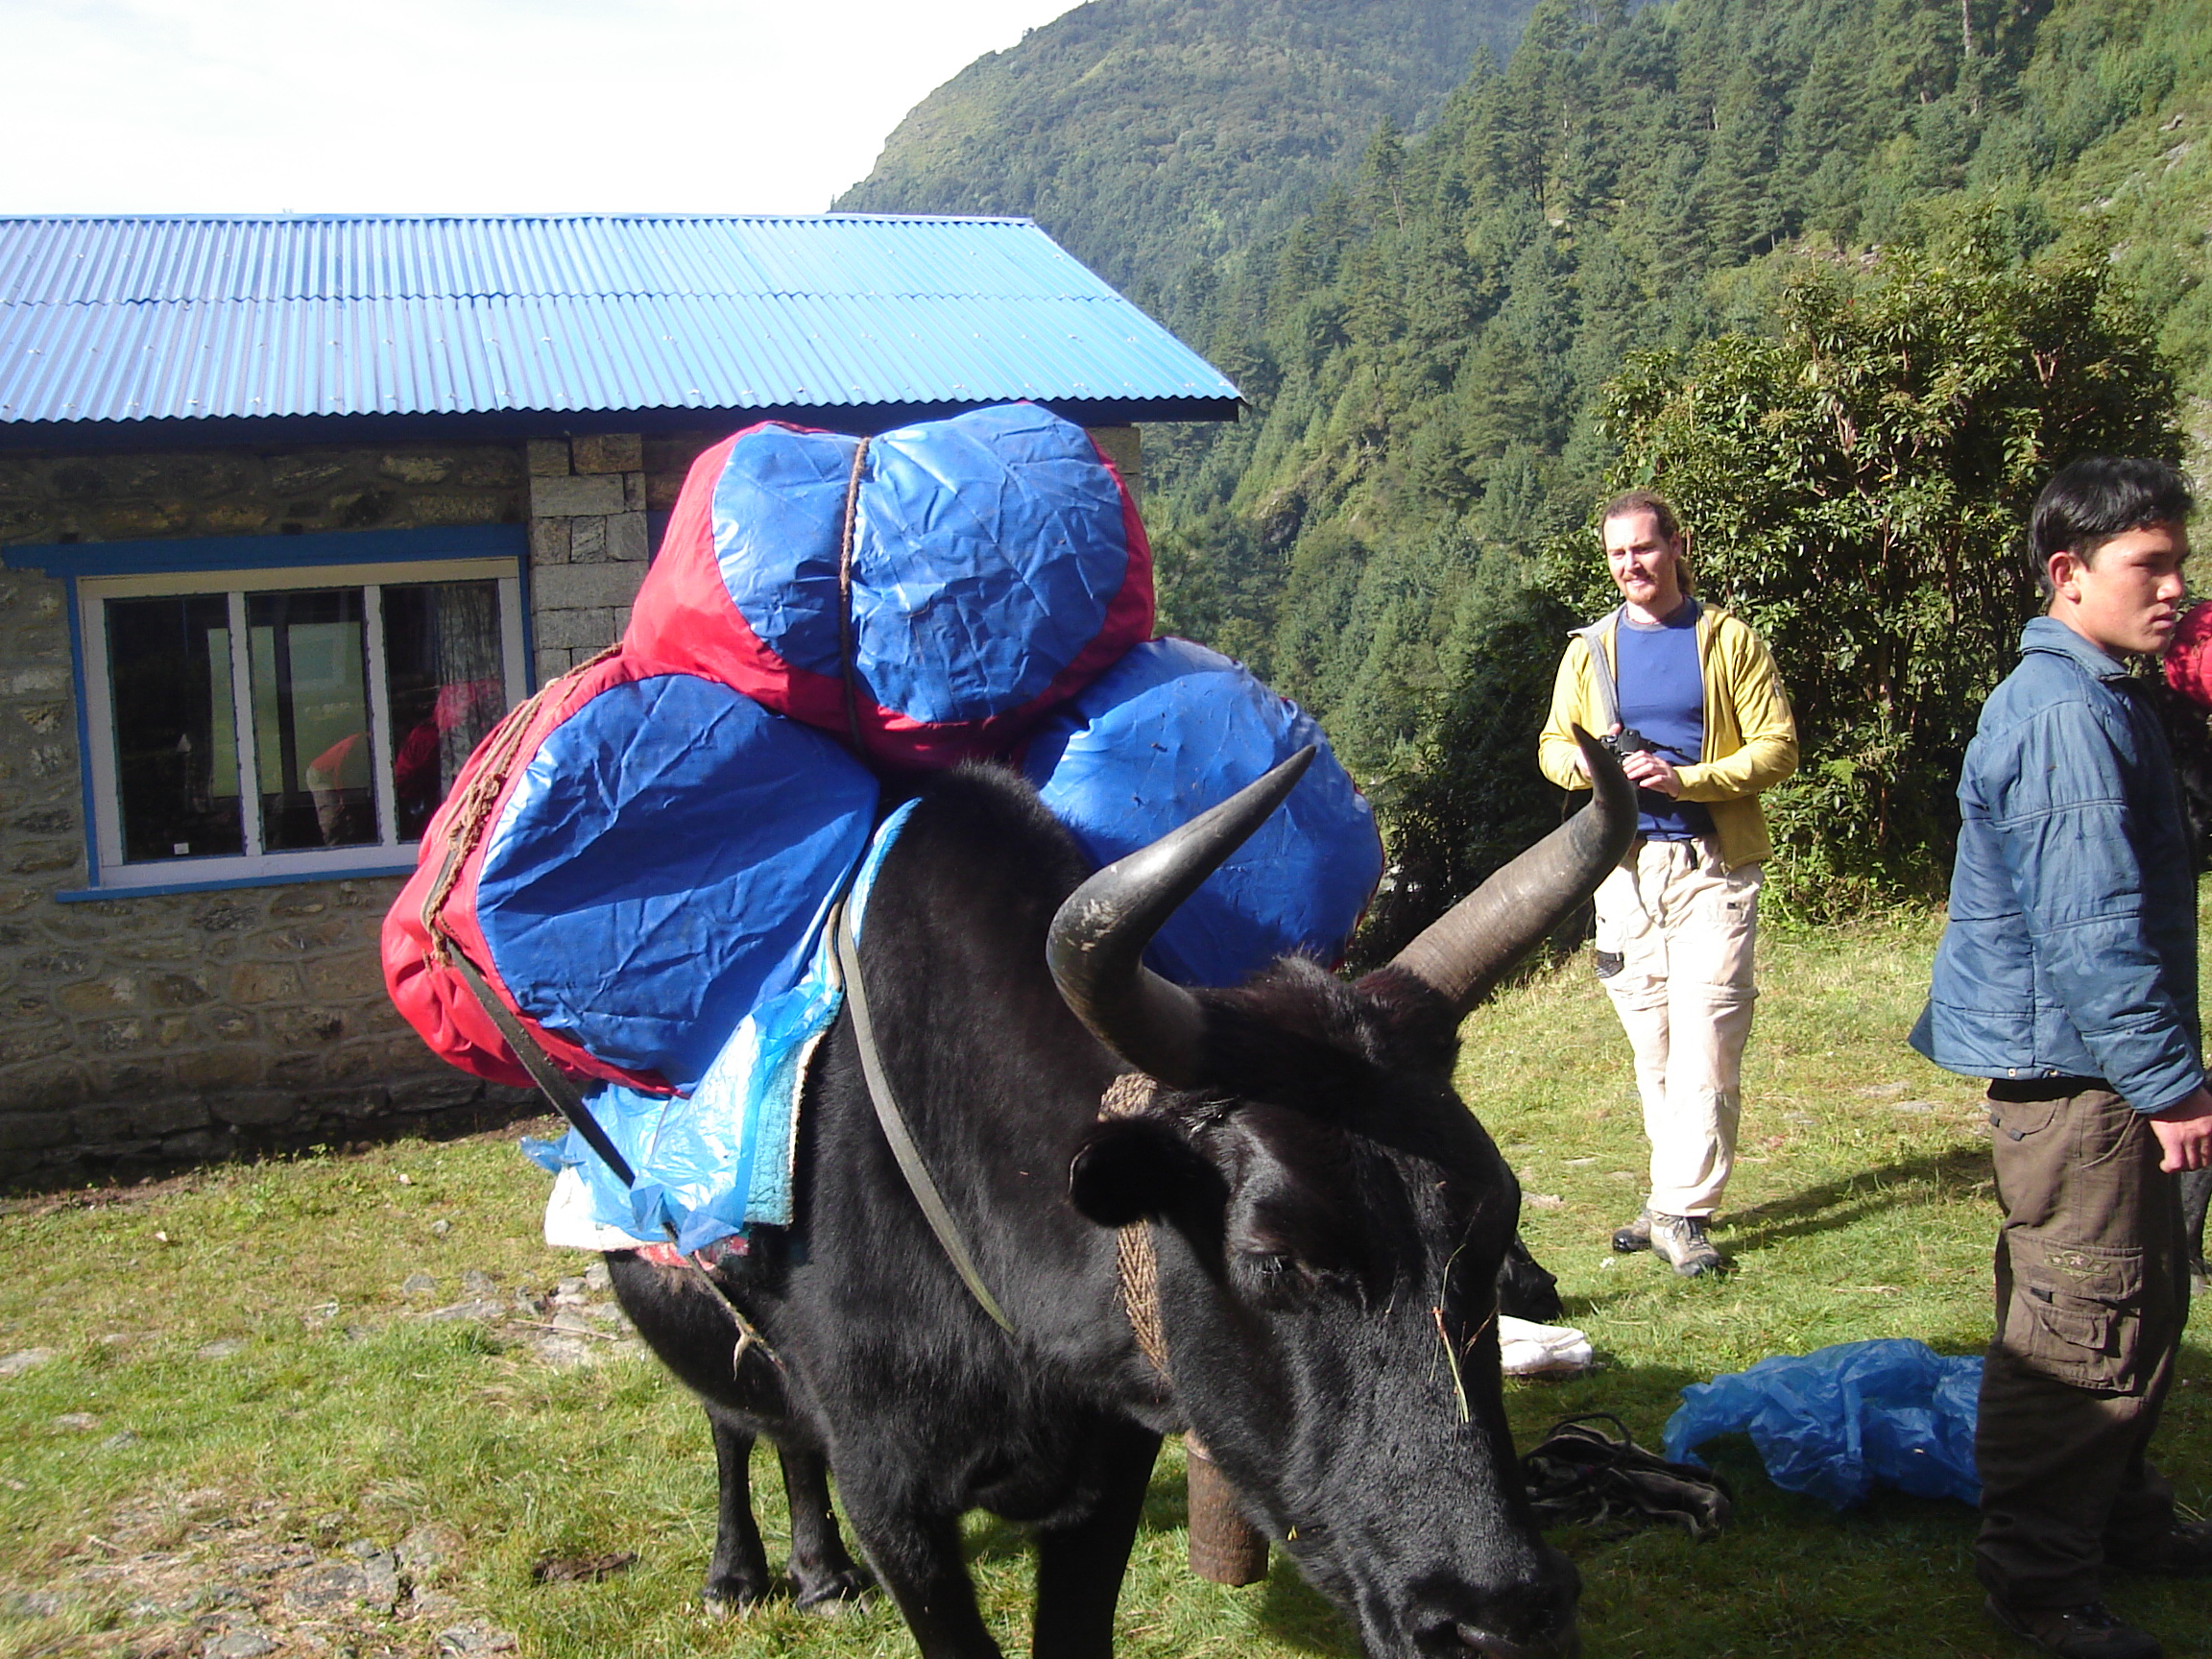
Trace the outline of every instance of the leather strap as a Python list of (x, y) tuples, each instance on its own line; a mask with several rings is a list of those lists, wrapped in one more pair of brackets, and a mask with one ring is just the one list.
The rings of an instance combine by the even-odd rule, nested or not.
[(635, 1172), (590, 1114), (573, 1081), (558, 1069), (526, 1028), (504, 1004), (457, 944), (450, 949), (451, 961), (522, 1065), (554, 1106), (626, 1187), (635, 1184)]
[(926, 1221), (967, 1288), (986, 1313), (1011, 1335), (1013, 1324), (987, 1288), (924, 1161), (902, 1114), (886, 1075), (876, 1038), (848, 905), (840, 902), (834, 924), (835, 951), (851, 1010), (863, 1074), (878, 1118), (902, 1174)]

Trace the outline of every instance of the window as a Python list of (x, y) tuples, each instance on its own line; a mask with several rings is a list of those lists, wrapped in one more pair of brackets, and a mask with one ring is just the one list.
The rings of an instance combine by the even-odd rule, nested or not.
[(97, 887), (106, 890), (408, 868), (427, 821), (477, 742), (525, 691), (520, 577), (513, 557), (79, 577), (78, 610)]

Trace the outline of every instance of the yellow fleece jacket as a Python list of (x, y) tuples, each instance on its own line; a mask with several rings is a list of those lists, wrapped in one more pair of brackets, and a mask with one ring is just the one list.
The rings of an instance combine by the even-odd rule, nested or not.
[[(1799, 761), (1793, 715), (1770, 652), (1746, 623), (1702, 601), (1696, 633), (1704, 697), (1702, 752), (1698, 763), (1678, 768), (1682, 799), (1705, 804), (1712, 816), (1722, 860), (1730, 870), (1769, 857), (1771, 844), (1757, 795), (1793, 774)], [(1606, 729), (1585, 637), (1572, 638), (1557, 671), (1550, 714), (1539, 742), (1539, 767), (1551, 781), (1569, 790), (1589, 788), (1570, 729), (1575, 722), (1596, 734)], [(1619, 611), (1597, 625), (1610, 670), (1617, 662), (1614, 641)]]

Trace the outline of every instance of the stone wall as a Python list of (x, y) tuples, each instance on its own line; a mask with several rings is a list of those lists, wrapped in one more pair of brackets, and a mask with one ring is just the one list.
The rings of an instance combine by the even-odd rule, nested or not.
[[(522, 1102), (521, 1092), (492, 1091), (435, 1060), (392, 1010), (381, 987), (375, 938), (397, 878), (344, 880), (61, 903), (53, 895), (87, 883), (65, 584), (32, 572), (0, 569), (0, 1180), (47, 1183), (131, 1173), (260, 1146), (345, 1141), (381, 1125)], [(528, 494), (523, 447), (518, 444), (95, 456), (0, 456), (0, 541), (8, 544), (522, 522)]]
[(528, 444), (532, 626), (536, 676), (541, 685), (589, 658), (616, 639), (626, 626), (630, 605), (646, 570), (649, 549), (642, 438), (634, 434), (533, 440)]

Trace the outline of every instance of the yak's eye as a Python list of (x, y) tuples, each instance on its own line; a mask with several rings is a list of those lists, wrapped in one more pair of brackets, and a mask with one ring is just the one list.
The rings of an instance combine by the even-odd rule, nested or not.
[(1300, 1304), (1310, 1286), (1310, 1276), (1294, 1255), (1251, 1251), (1242, 1253), (1241, 1263), (1250, 1291), (1262, 1305), (1285, 1308)]

